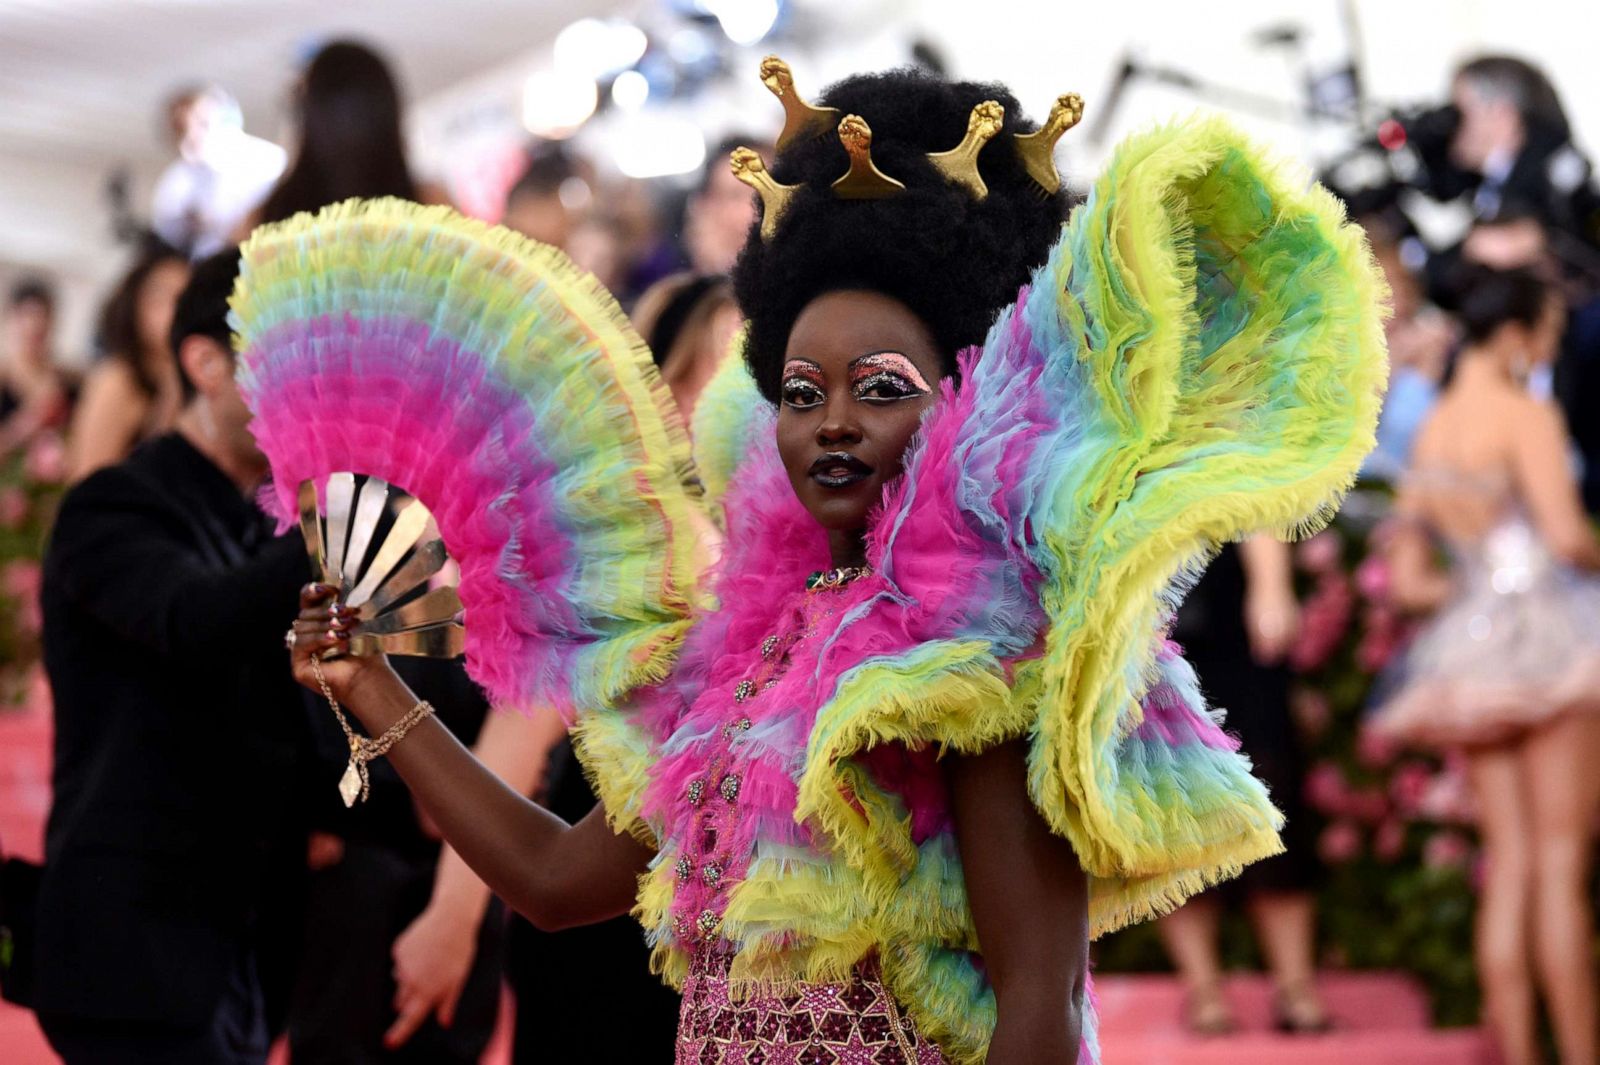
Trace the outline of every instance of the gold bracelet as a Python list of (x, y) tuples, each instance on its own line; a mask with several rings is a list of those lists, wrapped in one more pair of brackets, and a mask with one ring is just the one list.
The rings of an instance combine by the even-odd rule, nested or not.
[(351, 752), (350, 760), (338, 784), (340, 794), (347, 808), (352, 807), (358, 798), (364, 802), (369, 798), (370, 780), (367, 764), (386, 753), (413, 728), (425, 718), (434, 713), (434, 708), (426, 701), (421, 701), (376, 739), (361, 737), (354, 732), (325, 679), (319, 655), (311, 655), (311, 661), (314, 675), (344, 733)]

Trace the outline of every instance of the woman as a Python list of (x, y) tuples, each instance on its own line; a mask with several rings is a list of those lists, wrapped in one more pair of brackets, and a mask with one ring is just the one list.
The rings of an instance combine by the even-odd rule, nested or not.
[[(1592, 1065), (1596, 1060), (1596, 1012), (1588, 881), (1592, 823), (1600, 795), (1594, 760), (1600, 753), (1600, 642), (1600, 581), (1584, 572), (1600, 569), (1600, 548), (1582, 510), (1570, 463), (1570, 444), (1557, 409), (1525, 391), (1527, 373), (1555, 356), (1564, 318), (1558, 298), (1531, 273), (1481, 271), (1465, 291), (1460, 312), (1467, 339), (1449, 384), (1420, 433), (1396, 507), (1400, 522), (1391, 550), (1396, 598), (1412, 610), (1437, 612), (1404, 661), (1397, 687), (1373, 725), (1396, 739), (1464, 751), (1480, 814), (1486, 873), (1477, 920), (1476, 957), (1488, 1015), (1509, 1065), (1539, 1061), (1534, 986), (1544, 994), (1562, 1063)], [(1434, 566), (1435, 543), (1443, 543), (1453, 562), (1448, 573)]]
[(633, 312), (634, 325), (649, 344), (662, 378), (685, 421), (690, 421), (701, 394), (718, 371), (742, 322), (728, 279), (720, 275), (698, 275), (686, 272), (665, 277), (644, 292)]
[(420, 202), (445, 203), (439, 189), (417, 183), (409, 168), (402, 129), (402, 106), (398, 88), (384, 58), (362, 44), (337, 40), (321, 47), (308, 63), (294, 94), (297, 136), (289, 167), (246, 226), (241, 237), (258, 224), (278, 221), (354, 197), (394, 196)]
[(1286, 852), (1249, 867), (1236, 882), (1195, 899), (1161, 920), (1159, 927), (1165, 945), (1187, 988), (1186, 1024), (1199, 1035), (1231, 1033), (1236, 1024), (1223, 990), (1219, 945), (1221, 902), (1241, 893), (1273, 981), (1275, 1026), (1288, 1033), (1313, 1034), (1328, 1029), (1329, 1019), (1314, 982), (1315, 949), (1314, 844), (1302, 798), (1304, 766), (1289, 708), (1290, 680), (1286, 659), (1299, 624), (1288, 545), (1266, 536), (1256, 536), (1222, 550), (1180, 608), (1173, 634), (1195, 667), (1209, 698), (1228, 711), (1228, 723), (1286, 817)]
[(145, 247), (104, 308), (99, 334), (105, 356), (89, 373), (71, 423), (68, 439), (68, 476), (73, 482), (127, 457), (138, 443), (171, 429), (184, 399), (182, 379), (168, 338), (176, 302), (190, 275), (187, 259), (168, 246), (153, 241)]
[(48, 285), (40, 279), (28, 278), (13, 286), (0, 321), (0, 456), (28, 446), (42, 431), (59, 428), (69, 410), (69, 391), (53, 360), (52, 335), (54, 320), (54, 298)]
[[(1159, 635), (1170, 581), (1212, 543), (1253, 524), (1284, 531), (1316, 516), (1347, 483), (1370, 440), (1382, 363), (1370, 260), (1327, 197), (1282, 184), (1224, 128), (1205, 124), (1153, 134), (1126, 147), (1091, 201), (1064, 230), (1051, 148), (1082, 108), (1064, 96), (1036, 134), (1005, 90), (901, 72), (845, 80), (812, 107), (796, 94), (786, 66), (769, 58), (762, 72), (790, 117), (771, 173), (752, 152), (733, 159), (765, 204), (734, 275), (749, 327), (745, 362), (701, 396), (692, 467), (660, 383), (608, 300), (555, 254), (437, 212), (380, 203), (259, 235), (245, 253), (241, 365), (284, 517), (298, 510), (294, 486), (347, 463), (412, 483), (461, 557), (468, 662), (501, 702), (577, 707), (574, 737), (603, 805), (572, 827), (493, 780), (376, 657), (327, 655), (383, 636), (321, 585), (307, 590), (290, 642), (297, 676), (350, 708), (382, 743), (355, 751), (349, 781), (381, 746), (464, 859), (536, 925), (565, 928), (635, 910), (656, 946), (655, 965), (684, 992), (679, 1062), (771, 1057), (1015, 1063), (1094, 1059), (1093, 1017), (1085, 998), (1088, 937), (1150, 914), (1278, 849), (1276, 812), (1196, 696), (1193, 675)], [(721, 498), (727, 541), (705, 590), (695, 525), (701, 490)], [(345, 402), (327, 373), (393, 390), (400, 365), (419, 380), (384, 402)], [(429, 253), (408, 260), (413, 284), (357, 265), (398, 241)], [(393, 409), (411, 396), (439, 422), (397, 434)], [(313, 246), (338, 257), (312, 278), (280, 252)]]

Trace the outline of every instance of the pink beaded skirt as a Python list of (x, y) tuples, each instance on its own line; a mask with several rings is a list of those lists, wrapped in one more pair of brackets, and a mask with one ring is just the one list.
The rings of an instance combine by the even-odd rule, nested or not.
[(883, 983), (874, 959), (858, 965), (850, 984), (796, 984), (783, 994), (754, 994), (736, 1001), (730, 997), (727, 977), (732, 955), (704, 950), (696, 955), (684, 987), (676, 1047), (676, 1065), (947, 1065), (939, 1048), (923, 1038)]

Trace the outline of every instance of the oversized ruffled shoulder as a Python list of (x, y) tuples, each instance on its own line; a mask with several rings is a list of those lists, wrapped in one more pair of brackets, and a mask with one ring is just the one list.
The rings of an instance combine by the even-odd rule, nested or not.
[(1017, 302), (1001, 315), (981, 350), (965, 353), (963, 381), (928, 418), (904, 476), (876, 524), (870, 551), (884, 589), (850, 621), (910, 636), (906, 651), (865, 657), (818, 714), (801, 785), (801, 813), (824, 824), (844, 852), (889, 874), (907, 842), (890, 819), (866, 817), (855, 789), (864, 754), (886, 742), (976, 751), (1009, 738), (1029, 738), (1031, 798), (1055, 831), (1069, 839), (1093, 881), (1090, 922), (1096, 935), (1162, 910), (1278, 849), (1279, 813), (1205, 703), (1192, 671), (1161, 635), (1176, 601), (1219, 544), (1261, 530), (1291, 536), (1325, 523), (1371, 446), (1385, 372), (1380, 278), (1364, 242), (1331, 196), (1298, 171), (1270, 160), (1222, 121), (1202, 121), (1157, 130), (1126, 142)]

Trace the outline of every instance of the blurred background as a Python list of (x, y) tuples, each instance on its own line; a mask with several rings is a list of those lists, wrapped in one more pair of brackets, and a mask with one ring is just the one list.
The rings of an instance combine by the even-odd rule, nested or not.
[[(780, 50), (812, 91), (847, 73), (924, 59), (961, 78), (1005, 80), (1038, 117), (1061, 91), (1082, 92), (1090, 117), (1061, 146), (1062, 171), (1082, 185), (1118, 137), (1141, 124), (1203, 108), (1220, 108), (1311, 162), (1325, 162), (1374, 131), (1389, 109), (1441, 103), (1455, 63), (1491, 49), (1537, 58), (1569, 102), (1600, 96), (1600, 71), (1591, 60), (1595, 11), (1558, 0), (1359, 3), (1225, 0), (1203, 5), (1158, 2), (1073, 6), (996, 0), (976, 6), (939, 0), (665, 0), (612, 4), (573, 0), (520, 4), (463, 0), (444, 8), (412, 2), (95, 2), (91, 0), (0, 0), (0, 283), (22, 270), (49, 270), (60, 290), (60, 356), (80, 363), (90, 355), (95, 297), (119, 271), (118, 227), (148, 216), (156, 181), (176, 154), (168, 113), (171, 96), (188, 85), (215, 84), (232, 97), (246, 133), (285, 145), (291, 142), (294, 73), (324, 40), (348, 35), (383, 49), (405, 93), (405, 128), (414, 169), (468, 212), (497, 219), (531, 138), (560, 136), (595, 167), (601, 187), (641, 179), (665, 202), (686, 187), (726, 130), (774, 131), (779, 113), (753, 74), (761, 54)], [(1600, 140), (1600, 109), (1572, 108), (1576, 143)]]
[[(1600, 508), (1600, 250), (1600, 207), (1588, 161), (1600, 138), (1600, 8), (1558, 0), (1230, 0), (1063, 5), (1026, 0), (541, 0), (537, 3), (397, 0), (0, 0), (0, 454), (0, 839), (7, 853), (36, 856), (49, 793), (49, 694), (37, 670), (37, 559), (62, 487), (169, 425), (179, 396), (166, 328), (190, 261), (237, 239), (254, 224), (349, 195), (394, 192), (456, 208), (562, 246), (648, 324), (695, 279), (724, 274), (754, 215), (751, 193), (726, 172), (730, 143), (771, 144), (782, 114), (755, 74), (763, 54), (782, 54), (808, 95), (849, 73), (914, 63), (960, 79), (1003, 80), (1038, 120), (1061, 92), (1082, 93), (1087, 117), (1058, 147), (1061, 173), (1083, 193), (1119, 139), (1142, 126), (1199, 111), (1219, 111), (1317, 172), (1366, 228), (1395, 293), (1389, 333), (1396, 374), (1377, 453), (1336, 526), (1273, 562), (1242, 549), (1179, 630), (1196, 655), (1226, 617), (1239, 646), (1213, 649), (1208, 685), (1272, 692), (1246, 742), (1291, 814), (1293, 868), (1162, 926), (1134, 929), (1097, 946), (1107, 1063), (1393, 1062), (1411, 1065), (1500, 1061), (1484, 1020), (1473, 927), (1487, 876), (1482, 823), (1462, 761), (1444, 748), (1407, 749), (1365, 728), (1368, 710), (1423, 619), (1393, 592), (1393, 499), (1416, 434), (1463, 352), (1486, 346), (1513, 314), (1474, 314), (1466, 265), (1532, 271), (1562, 309), (1563, 334), (1527, 366), (1518, 383), (1566, 414), (1575, 477), (1591, 514)], [(0, 1005), (0, 1059), (52, 1061), (24, 1012)], [(703, 379), (684, 363), (664, 373), (686, 409)], [(709, 351), (737, 325), (708, 313), (695, 319)], [(507, 1060), (509, 999), (487, 1060)], [(1552, 1055), (1560, 1039), (1549, 1022), (1536, 1039)], [(726, 307), (726, 286), (701, 282), (693, 301), (710, 291)]]

